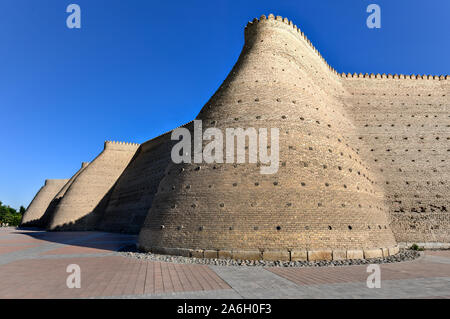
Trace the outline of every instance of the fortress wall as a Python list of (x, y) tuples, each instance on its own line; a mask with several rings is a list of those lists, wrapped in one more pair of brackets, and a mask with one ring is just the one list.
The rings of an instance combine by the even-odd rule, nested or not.
[(111, 142), (107, 141), (102, 152), (76, 177), (57, 206), (54, 214), (48, 225), (48, 229), (53, 230), (65, 229), (68, 230), (85, 230), (94, 229), (99, 219), (102, 215), (110, 191), (133, 157), (140, 144), (116, 142)]
[[(358, 75), (339, 74), (327, 63), (299, 28), (285, 18), (270, 16), (252, 20), (245, 29), (245, 43), (239, 59), (221, 86), (201, 110), (196, 119), (203, 120), (203, 130), (217, 127), (223, 134), (227, 128), (278, 128), (280, 149), (279, 168), (275, 174), (261, 175), (262, 163), (225, 163), (175, 164), (169, 159), (173, 143), (168, 132), (141, 145), (106, 142), (104, 151), (87, 167), (81, 170), (54, 196), (55, 208), (47, 203), (43, 219), (50, 229), (95, 229), (135, 233), (140, 229), (139, 246), (147, 251), (203, 257), (230, 257), (244, 259), (327, 259), (380, 257), (398, 253), (397, 243), (450, 243), (449, 226), (450, 85), (449, 76)], [(31, 204), (24, 219), (32, 215), (28, 211), (47, 185), (41, 189)], [(185, 127), (192, 132), (192, 126), (190, 122)]]
[(359, 76), (344, 75), (341, 81), (349, 94), (342, 98), (358, 129), (352, 138), (360, 149), (363, 157), (372, 156), (371, 167), (382, 175), (380, 183), (385, 190), (387, 202), (392, 218), (392, 227), (397, 241), (410, 243), (419, 242), (450, 242), (450, 98), (450, 81), (449, 77), (405, 76)]
[(165, 174), (165, 170), (170, 160), (170, 156), (172, 144), (169, 132), (147, 142), (142, 144), (139, 148), (134, 158), (122, 174), (115, 185), (102, 218), (99, 223), (98, 227), (100, 230), (117, 232), (138, 233), (152, 204), (153, 199), (158, 187), (160, 181)]
[(232, 251), (243, 258), (255, 258), (261, 251), (277, 250), (285, 254), (292, 250), (310, 251), (347, 250), (366, 250), (392, 247), (396, 245), (389, 223), (381, 189), (375, 185), (373, 173), (360, 157), (357, 150), (346, 138), (354, 128), (338, 96), (343, 90), (340, 80), (305, 39), (299, 30), (289, 21), (271, 16), (249, 24), (246, 31), (246, 41), (239, 59), (227, 78), (196, 118), (203, 120), (204, 129), (211, 127), (219, 128), (224, 132), (226, 128), (280, 128), (280, 167), (276, 174), (262, 175), (258, 164), (178, 164), (170, 163), (140, 234), (139, 241), (141, 248), (152, 251), (174, 251), (178, 249), (208, 251)]
[(37, 222), (37, 226), (44, 228), (47, 228), (48, 224), (53, 217), (56, 208), (59, 202), (75, 179), (89, 164), (88, 162), (82, 162), (81, 167), (68, 181), (55, 196), (50, 203), (42, 216)]
[(43, 215), (54, 197), (68, 181), (68, 179), (46, 179), (44, 186), (42, 186), (29, 205), (22, 218), (21, 226), (37, 226), (39, 220)]

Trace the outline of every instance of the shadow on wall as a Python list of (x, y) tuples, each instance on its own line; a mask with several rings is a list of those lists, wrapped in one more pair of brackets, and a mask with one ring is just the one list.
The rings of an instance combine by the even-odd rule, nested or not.
[[(89, 213), (83, 217), (73, 222), (67, 223), (48, 230), (53, 231), (84, 231), (97, 230), (97, 227), (104, 214), (107, 205), (112, 192), (114, 188), (114, 185), (100, 201), (94, 209)], [(50, 225), (46, 224), (44, 227), (48, 227)], [(61, 200), (59, 198), (58, 202)]]
[(58, 197), (60, 198), (55, 198), (51, 201), (49, 205), (45, 211), (42, 217), (34, 222), (35, 226), (41, 228), (46, 228), (54, 213), (58, 204), (61, 200), (62, 197)]
[[(48, 230), (63, 231), (74, 231), (96, 230), (134, 234), (139, 232), (152, 204), (154, 196), (157, 192), (159, 183), (164, 176), (170, 157), (173, 142), (170, 139), (170, 131), (141, 145), (128, 160), (127, 165), (122, 167), (121, 172), (117, 175), (117, 168), (110, 168), (102, 162), (94, 168), (96, 159), (86, 171), (77, 178), (63, 196), (74, 195), (70, 192), (77, 192), (77, 196), (72, 196), (64, 201), (64, 197), (55, 197), (48, 207), (42, 218), (39, 226)], [(97, 187), (97, 194), (105, 192), (101, 197), (85, 198), (78, 194), (78, 190), (92, 187), (94, 182)], [(99, 192), (98, 181), (104, 175), (117, 176), (109, 188), (108, 184), (101, 182), (101, 188)], [(90, 209), (90, 204), (81, 207), (79, 199), (83, 201), (98, 202), (96, 206)], [(123, 151), (120, 145), (115, 144), (116, 147), (108, 151), (118, 153)], [(73, 216), (80, 208), (85, 211), (81, 217)], [(61, 211), (65, 213), (64, 218), (60, 218)], [(58, 219), (58, 223), (54, 223), (54, 219)], [(97, 172), (102, 168), (101, 175)], [(76, 190), (70, 189), (74, 187), (78, 188)], [(114, 156), (110, 161), (114, 161)]]
[(98, 230), (107, 231), (133, 233), (137, 234), (140, 230), (151, 207), (159, 186), (161, 180), (166, 174), (166, 170), (171, 160), (171, 153), (173, 142), (170, 138), (170, 132), (169, 132), (142, 144), (135, 157), (130, 163), (123, 173), (118, 179), (110, 196), (108, 202), (101, 219), (97, 225)]
[[(105, 206), (111, 193), (112, 188), (103, 198), (93, 211), (79, 220), (56, 227), (53, 229), (47, 229), (50, 231), (81, 231), (96, 230), (96, 226), (91, 225), (96, 225), (101, 218), (103, 214)], [(50, 220), (51, 219), (58, 204), (61, 200), (61, 198), (55, 198), (49, 205), (44, 214), (42, 218), (38, 219), (22, 224), (18, 229), (30, 230), (39, 229), (46, 229)]]
[(21, 221), (21, 225), (26, 226), (33, 226), (31, 227), (39, 226), (39, 219), (41, 218), (51, 202), (53, 198), (57, 198), (58, 193), (69, 180), (65, 179), (46, 179), (44, 185), (39, 190), (36, 194), (23, 215)]

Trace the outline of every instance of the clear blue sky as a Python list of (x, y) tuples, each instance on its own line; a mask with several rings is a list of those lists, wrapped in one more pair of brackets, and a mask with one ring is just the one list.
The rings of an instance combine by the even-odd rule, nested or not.
[[(0, 201), (17, 208), (21, 205), (27, 206), (46, 178), (69, 178), (79, 167), (82, 161), (91, 161), (102, 149), (104, 140), (115, 140), (141, 143), (173, 128), (192, 120), (223, 80), (237, 59), (243, 44), (243, 29), (248, 21), (263, 14), (273, 13), (290, 19), (302, 29), (331, 65), (341, 72), (425, 74), (450, 74), (450, 0), (367, 0), (219, 1), (69, 0), (0, 0)], [(374, 31), (366, 27), (366, 6), (371, 3), (380, 4), (382, 11), (382, 28)], [(80, 5), (82, 12), (82, 28), (78, 30), (66, 28), (66, 8), (71, 2)]]

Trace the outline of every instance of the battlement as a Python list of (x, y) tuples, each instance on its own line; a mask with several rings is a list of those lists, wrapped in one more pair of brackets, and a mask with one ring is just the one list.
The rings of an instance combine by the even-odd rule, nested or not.
[(265, 26), (269, 23), (291, 29), (298, 34), (299, 39), (305, 41), (314, 52), (325, 64), (329, 68), (331, 72), (343, 78), (358, 78), (381, 79), (415, 79), (438, 80), (450, 80), (450, 75), (422, 75), (384, 74), (372, 74), (364, 73), (366, 74), (358, 73), (360, 74), (352, 73), (339, 73), (331, 66), (328, 63), (325, 59), (300, 28), (287, 18), (283, 18), (282, 16), (276, 16), (272, 14), (267, 15), (269, 16), (261, 15), (260, 19), (256, 18), (248, 22), (245, 28), (245, 39), (246, 44), (252, 36), (257, 33), (257, 29), (261, 24)]
[(104, 149), (126, 150), (137, 150), (140, 145), (141, 144), (135, 143), (126, 142), (114, 141), (105, 141), (104, 145)]
[(299, 39), (305, 41), (311, 49), (325, 64), (334, 74), (338, 75), (338, 72), (334, 68), (329, 65), (325, 59), (301, 29), (290, 20), (288, 18), (284, 18), (280, 16), (275, 16), (274, 14), (270, 14), (266, 17), (267, 16), (263, 15), (258, 19), (256, 18), (248, 22), (245, 28), (245, 42), (247, 43), (250, 38), (256, 33), (258, 28), (261, 24), (267, 26), (267, 23), (272, 23), (272, 25), (276, 25), (284, 27), (292, 30), (295, 34), (296, 32)]
[(429, 80), (435, 80), (439, 81), (450, 80), (450, 76), (448, 75), (419, 75), (411, 74), (413, 75), (393, 74), (376, 74), (370, 73), (372, 74), (364, 73), (366, 74), (358, 73), (360, 74), (355, 73), (351, 74), (352, 73), (343, 73), (345, 72), (338, 74), (343, 78), (358, 78), (381, 79), (413, 79), (420, 80), (418, 79)]
[(84, 168), (88, 166), (89, 164), (89, 162), (82, 162), (81, 167), (82, 168)]

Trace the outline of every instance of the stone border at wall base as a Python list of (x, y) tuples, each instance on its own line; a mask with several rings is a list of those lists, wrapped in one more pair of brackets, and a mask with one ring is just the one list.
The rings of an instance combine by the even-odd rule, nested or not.
[(304, 250), (300, 249), (284, 250), (225, 250), (195, 249), (197, 250), (182, 248), (166, 248), (154, 247), (150, 249), (141, 249), (155, 254), (178, 256), (198, 258), (248, 260), (283, 261), (320, 261), (343, 260), (363, 259), (384, 258), (395, 255), (399, 252), (399, 246), (392, 246), (394, 247), (382, 248), (361, 249), (343, 250), (344, 249), (336, 250), (329, 249), (313, 250)]

